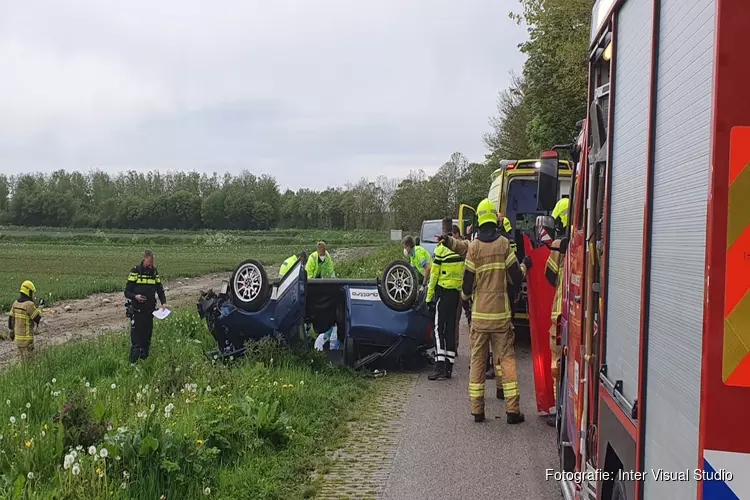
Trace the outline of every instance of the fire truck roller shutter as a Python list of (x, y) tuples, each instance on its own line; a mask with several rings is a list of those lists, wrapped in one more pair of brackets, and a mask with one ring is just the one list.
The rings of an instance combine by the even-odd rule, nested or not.
[(606, 339), (606, 354), (607, 376), (611, 381), (623, 380), (623, 396), (632, 404), (638, 398), (639, 352), (644, 211), (646, 188), (650, 74), (649, 65), (643, 61), (650, 61), (652, 34), (651, 23), (653, 7), (652, 0), (627, 0), (619, 14), (616, 54), (613, 136), (609, 255), (607, 286)]
[[(699, 461), (698, 453), (704, 296), (705, 252), (713, 90), (715, 16), (716, 0), (661, 0), (655, 142), (651, 277), (645, 419), (645, 469), (693, 470)], [(677, 482), (645, 481), (644, 498), (696, 498), (697, 481)]]

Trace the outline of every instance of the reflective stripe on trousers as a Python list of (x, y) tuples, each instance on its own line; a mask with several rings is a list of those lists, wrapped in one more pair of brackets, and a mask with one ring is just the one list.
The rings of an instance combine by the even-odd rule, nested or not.
[(496, 368), (496, 377), (501, 380), (505, 398), (506, 413), (520, 413), (520, 400), (514, 347), (515, 335), (511, 323), (507, 322), (500, 330), (491, 332), (479, 332), (472, 329), (470, 333), (471, 351), (469, 392), (471, 413), (476, 415), (484, 413), (485, 366), (489, 353), (489, 344), (492, 343), (493, 364)]

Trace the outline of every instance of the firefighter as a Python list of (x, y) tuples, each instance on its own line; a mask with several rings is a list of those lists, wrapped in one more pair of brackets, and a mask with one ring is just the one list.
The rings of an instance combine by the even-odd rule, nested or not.
[(429, 252), (422, 247), (414, 244), (414, 239), (410, 236), (406, 236), (402, 241), (403, 250), (404, 256), (408, 258), (412, 266), (415, 270), (418, 276), (418, 280), (422, 289), (428, 285), (430, 277), (431, 259)]
[(308, 279), (321, 278), (335, 278), (335, 274), (333, 261), (330, 255), (327, 251), (326, 243), (322, 240), (317, 243), (317, 250), (310, 255), (305, 266)]
[(30, 357), (34, 350), (34, 328), (39, 325), (41, 318), (41, 309), (36, 306), (33, 299), (34, 294), (36, 290), (35, 286), (31, 281), (27, 280), (21, 284), (19, 298), (12, 303), (8, 324), (12, 339), (17, 347), (22, 360), (26, 360)]
[[(432, 314), (436, 313), (435, 330), (435, 371), (428, 376), (428, 380), (440, 380), (451, 378), (457, 349), (457, 330), (461, 304), (460, 295), (463, 276), (464, 258), (455, 253), (439, 243), (435, 250), (434, 258), (431, 267), (426, 301)], [(451, 217), (445, 217), (442, 222), (442, 228), (443, 234), (453, 234)]]
[[(564, 266), (564, 257), (567, 250), (568, 240), (566, 232), (568, 226), (569, 198), (561, 198), (553, 210), (551, 217), (541, 216), (536, 219), (537, 234), (541, 242), (549, 247), (551, 251), (546, 264), (545, 275), (548, 281), (556, 290), (552, 306), (550, 332), (551, 368), (555, 401), (557, 401), (558, 384), (560, 375), (559, 370), (562, 349), (560, 332), (561, 328), (563, 276)], [(530, 259), (525, 258), (524, 262), (528, 268), (532, 265)], [(555, 419), (549, 418), (548, 425), (555, 426)]]
[(167, 303), (162, 283), (157, 270), (154, 266), (154, 255), (150, 250), (146, 250), (141, 263), (132, 268), (128, 277), (124, 294), (128, 301), (128, 312), (131, 322), (131, 346), (129, 359), (130, 363), (134, 363), (141, 359), (146, 359), (149, 354), (153, 328), (153, 312), (157, 309), (156, 296), (158, 296), (162, 309), (166, 308)]
[(523, 270), (510, 246), (509, 242), (498, 230), (498, 216), (493, 203), (485, 198), (478, 204), (477, 213), (479, 230), (476, 239), (470, 243), (446, 235), (442, 239), (444, 246), (461, 255), (466, 255), (461, 297), (465, 300), (472, 300), (471, 351), (469, 392), (471, 409), (475, 422), (482, 422), (485, 418), (484, 398), (485, 382), (485, 361), (488, 355), (488, 344), (491, 343), (495, 361), (496, 377), (501, 377), (506, 409), (506, 419), (509, 424), (523, 423), (526, 417), (521, 413), (514, 347), (515, 334), (512, 326), (510, 304), (508, 298), (508, 285), (519, 284), (523, 277)]

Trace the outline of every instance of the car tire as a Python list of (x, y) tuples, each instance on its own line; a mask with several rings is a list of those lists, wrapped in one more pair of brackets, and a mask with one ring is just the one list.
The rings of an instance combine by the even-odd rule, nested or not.
[(357, 348), (355, 339), (349, 336), (347, 336), (344, 341), (344, 362), (346, 366), (353, 367), (357, 360)]
[(264, 307), (270, 297), (270, 283), (266, 272), (261, 263), (253, 259), (249, 259), (242, 262), (236, 267), (231, 276), (230, 283), (230, 289), (234, 306), (245, 311), (252, 312), (258, 311)]
[(416, 302), (418, 294), (417, 274), (408, 262), (397, 260), (387, 266), (382, 277), (379, 288), (379, 293), (382, 301), (390, 308), (396, 311), (405, 311), (411, 309)]

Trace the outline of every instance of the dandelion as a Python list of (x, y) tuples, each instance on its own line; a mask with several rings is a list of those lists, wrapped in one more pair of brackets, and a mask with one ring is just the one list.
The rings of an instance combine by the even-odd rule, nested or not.
[(77, 445), (75, 449), (75, 450), (79, 452), (83, 450), (83, 449), (82, 445)]
[(200, 439), (196, 440), (196, 443), (200, 446), (202, 446), (204, 443), (204, 441)]
[(89, 455), (95, 455), (97, 451), (95, 445), (94, 447), (93, 445), (89, 447), (88, 450)]
[(15, 416), (11, 416), (10, 419), (11, 424), (15, 424), (16, 422), (16, 418)]
[(160, 498), (160, 500), (166, 500), (166, 496), (165, 495), (161, 495)]
[(113, 430), (113, 427), (111, 423), (108, 423), (106, 427), (108, 432)]
[(304, 380), (301, 380), (299, 383), (300, 386), (303, 386), (304, 384)]
[(52, 381), (53, 384), (57, 382), (56, 378), (53, 378)]
[(125, 479), (129, 479), (130, 477), (130, 475), (128, 471), (123, 471), (123, 478)]
[(151, 404), (150, 409), (150, 410), (152, 413), (155, 409), (155, 404)]
[(101, 468), (97, 468), (96, 471), (97, 474), (100, 478), (104, 476), (104, 472)]
[(127, 484), (124, 482), (122, 482), (120, 486), (121, 489), (125, 490), (127, 488)]
[(32, 446), (32, 442), (28, 440), (24, 442), (26, 443), (25, 444), (26, 448), (30, 448)]
[(100, 456), (103, 458), (107, 458), (108, 456), (108, 451), (106, 448), (102, 448), (100, 451)]
[(75, 463), (72, 468), (72, 474), (76, 476), (79, 475), (81, 471), (78, 463)]
[(210, 487), (205, 487), (203, 491), (206, 496), (210, 495), (211, 494), (211, 490)]
[(61, 393), (59, 392), (61, 391), (55, 391), (54, 393), (54, 397), (59, 397)]
[(24, 420), (28, 417), (27, 416), (26, 413), (22, 413), (21, 415), (21, 419)]
[(30, 409), (31, 405), (30, 401), (29, 403), (28, 401), (25, 406), (26, 406), (27, 409)]
[(91, 393), (95, 393), (97, 392), (97, 388), (95, 387), (93, 388), (91, 388), (90, 391)]
[(90, 386), (90, 382), (87, 381), (85, 384), (85, 387), (89, 388)]
[(32, 472), (28, 472), (27, 477), (30, 480), (34, 479), (34, 473)]
[(6, 400), (6, 405), (10, 406), (11, 405), (11, 401), (9, 400), (10, 399)]
[(112, 390), (116, 389), (116, 387), (117, 387), (115, 383), (112, 383), (110, 387), (111, 387)]
[(75, 461), (75, 457), (73, 455), (69, 454), (65, 456), (64, 461), (64, 469), (67, 470), (73, 465)]
[(212, 389), (210, 385), (208, 385), (206, 389), (206, 392), (210, 393), (211, 391), (212, 393)]
[(142, 411), (137, 414), (138, 418), (145, 418), (147, 417), (147, 413), (143, 411)]
[(46, 433), (43, 429), (41, 432), (41, 436), (44, 437), (46, 436)]
[(273, 386), (278, 386), (278, 382), (276, 381), (274, 381)]

